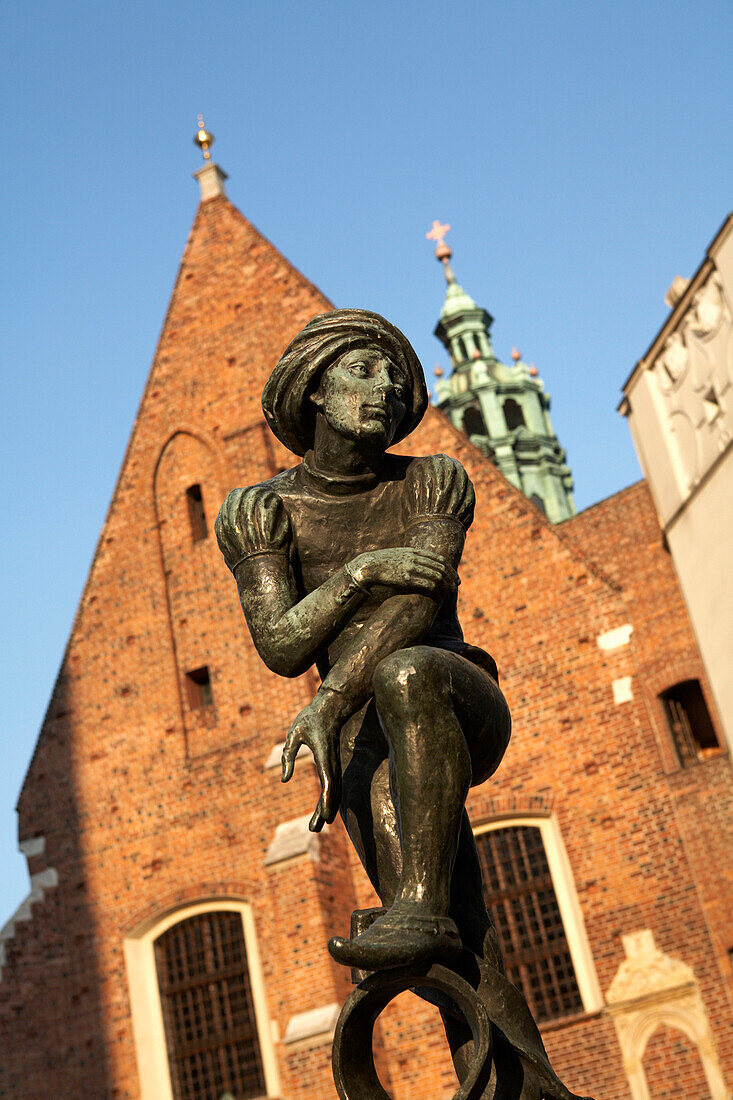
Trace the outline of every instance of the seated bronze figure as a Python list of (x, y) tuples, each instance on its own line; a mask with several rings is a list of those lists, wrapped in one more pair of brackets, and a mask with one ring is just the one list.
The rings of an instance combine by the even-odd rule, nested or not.
[[(304, 461), (260, 485), (230, 492), (215, 523), (220, 548), (233, 574), (255, 647), (271, 671), (293, 677), (315, 664), (323, 681), (313, 700), (294, 719), (283, 750), (283, 782), (290, 780), (300, 746), (312, 749), (322, 790), (309, 827), (316, 832), (340, 813), (364, 867), (385, 908), (365, 930), (351, 937), (334, 937), (327, 946), (336, 961), (366, 971), (444, 963), (463, 975), (478, 993), (497, 1032), (493, 1058), (521, 1067), (518, 1097), (571, 1097), (552, 1070), (525, 1000), (504, 975), (498, 943), (483, 901), (480, 867), (464, 803), (470, 787), (484, 782), (497, 769), (510, 739), (510, 717), (492, 657), (464, 640), (457, 615), (458, 566), (474, 508), (474, 490), (461, 463), (444, 455), (414, 458), (386, 452), (415, 428), (428, 407), (422, 366), (404, 335), (382, 317), (363, 310), (338, 310), (314, 318), (290, 344), (268, 381), (261, 401), (273, 434)], [(465, 1023), (438, 994), (423, 988), (422, 994), (440, 1004), (459, 1078), (470, 1060), (472, 1045)], [(489, 1095), (497, 1096), (497, 1069)]]

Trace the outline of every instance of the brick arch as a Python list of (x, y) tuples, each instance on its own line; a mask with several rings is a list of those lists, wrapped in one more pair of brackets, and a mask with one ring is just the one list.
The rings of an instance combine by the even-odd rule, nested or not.
[(250, 903), (255, 900), (252, 885), (242, 882), (215, 881), (192, 883), (158, 897), (151, 899), (143, 906), (132, 912), (118, 929), (123, 939), (138, 938), (172, 914), (193, 905), (202, 904), (212, 900), (221, 901), (229, 900), (240, 903)]
[[(152, 484), (160, 565), (165, 592), (170, 646), (174, 659), (180, 721), (187, 755), (197, 754), (219, 746), (216, 731), (216, 688), (214, 684), (214, 706), (198, 712), (191, 711), (185, 689), (186, 675), (193, 670), (214, 667), (218, 641), (206, 628), (215, 610), (230, 608), (236, 617), (235, 594), (217, 548), (213, 530), (214, 520), (227, 487), (227, 464), (219, 446), (207, 434), (182, 426), (170, 434), (160, 451), (154, 469)], [(201, 485), (208, 537), (196, 543), (192, 538), (186, 498), (187, 491), (192, 484)]]
[(152, 485), (153, 496), (155, 495), (157, 479), (162, 461), (168, 449), (178, 436), (187, 436), (198, 441), (211, 452), (215, 459), (219, 468), (219, 475), (222, 486), (226, 485), (230, 479), (230, 475), (225, 455), (217, 439), (209, 433), (188, 424), (179, 424), (168, 436), (160, 449), (153, 468)]
[(555, 803), (555, 793), (551, 791), (536, 795), (508, 793), (485, 797), (481, 791), (470, 809), (473, 827), (477, 829), (491, 822), (520, 817), (548, 816), (552, 813)]
[[(687, 654), (679, 657), (666, 659), (663, 665), (646, 673), (646, 688), (656, 699), (662, 691), (674, 685), (687, 680), (696, 679), (700, 681), (707, 704), (711, 702), (705, 679), (702, 664), (696, 654)], [(709, 705), (708, 709), (713, 713)]]

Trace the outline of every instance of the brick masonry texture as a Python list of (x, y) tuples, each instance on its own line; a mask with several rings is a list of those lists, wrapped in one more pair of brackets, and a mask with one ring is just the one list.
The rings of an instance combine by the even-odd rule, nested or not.
[[(267, 376), (293, 334), (330, 304), (221, 196), (201, 204), (187, 244), (153, 365), (50, 704), (19, 802), (19, 838), (46, 837), (45, 851), (29, 860), (30, 872), (56, 867), (60, 879), (8, 943), (0, 997), (0, 1097), (27, 1098), (50, 1095), (107, 1100), (137, 1100), (140, 1091), (123, 950), (124, 938), (176, 908), (211, 897), (244, 899), (253, 909), (270, 1017), (280, 1037), (292, 1016), (345, 998), (351, 986), (324, 949), (328, 935), (347, 930), (351, 909), (376, 901), (339, 822), (322, 834), (317, 860), (306, 854), (266, 868), (263, 860), (278, 824), (311, 812), (318, 794), (315, 770), (301, 763), (288, 787), (264, 762), (318, 684), (312, 672), (290, 682), (271, 675), (255, 653), (210, 529), (218, 507), (230, 487), (255, 483), (294, 463), (265, 428), (258, 399)], [(466, 638), (494, 653), (513, 715), (514, 732), (505, 762), (494, 779), (470, 793), (469, 809), (475, 826), (499, 818), (553, 813), (559, 823), (601, 991), (606, 991), (624, 957), (621, 934), (650, 927), (660, 948), (690, 964), (698, 980), (724, 1073), (733, 1081), (730, 1011), (731, 884), (724, 848), (730, 845), (731, 774), (726, 754), (684, 770), (678, 766), (657, 695), (678, 679), (700, 678), (714, 714), (700, 659), (646, 488), (636, 485), (554, 529), (440, 413), (432, 408), (402, 453), (446, 452), (462, 460), (476, 486), (478, 509), (461, 568), (460, 611)], [(385, 1011), (374, 1038), (377, 1056), (393, 1100), (450, 1097), (456, 1087), (436, 1011), (407, 993)], [(601, 1010), (546, 1026), (543, 1034), (554, 1065), (572, 1089), (605, 1100), (630, 1097), (614, 1025)], [(275, 1043), (284, 1100), (333, 1098), (329, 1039), (322, 1037), (290, 1047)], [(649, 1050), (648, 1079), (654, 1097), (682, 1081), (688, 1097), (706, 1096), (692, 1049), (661, 1033)], [(194, 710), (187, 700), (185, 674), (204, 665), (209, 667), (215, 706)], [(192, 541), (185, 493), (199, 483), (211, 536)], [(630, 645), (604, 652), (596, 637), (629, 621), (634, 627)], [(612, 681), (632, 677), (632, 701), (614, 705)], [(668, 1072), (679, 1045), (679, 1076)]]

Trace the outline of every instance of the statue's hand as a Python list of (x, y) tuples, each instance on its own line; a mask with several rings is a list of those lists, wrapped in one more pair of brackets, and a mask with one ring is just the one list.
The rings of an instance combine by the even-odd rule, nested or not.
[(450, 563), (436, 553), (410, 548), (399, 547), (361, 554), (348, 563), (347, 569), (358, 584), (365, 588), (380, 585), (410, 592), (424, 592), (431, 595), (454, 592), (460, 583), (457, 572)]
[(336, 720), (330, 704), (329, 693), (320, 691), (311, 703), (297, 715), (288, 733), (282, 755), (282, 782), (288, 782), (292, 776), (297, 754), (301, 746), (306, 745), (313, 754), (321, 786), (321, 795), (309, 824), (310, 831), (319, 832), (325, 823), (332, 823), (339, 809), (341, 798), (341, 767), (339, 751), (340, 722)]

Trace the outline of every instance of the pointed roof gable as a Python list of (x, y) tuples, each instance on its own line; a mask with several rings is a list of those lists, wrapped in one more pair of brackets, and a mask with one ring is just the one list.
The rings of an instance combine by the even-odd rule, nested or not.
[[(50, 733), (54, 745), (67, 740), (65, 717), (81, 704), (71, 702), (69, 659), (74, 655), (75, 668), (89, 663), (73, 652), (94, 632), (97, 649), (112, 648), (116, 624), (108, 620), (113, 611), (104, 594), (112, 577), (129, 568), (131, 550), (145, 554), (145, 541), (158, 523), (151, 493), (157, 465), (167, 442), (183, 430), (227, 448), (226, 441), (264, 423), (259, 400), (264, 383), (288, 342), (315, 315), (334, 307), (242, 214), (222, 193), (200, 202), (187, 241), (151, 367), (37, 745), (19, 797), (20, 835), (25, 836), (24, 813), (35, 814), (24, 795), (38, 763), (38, 753)], [(269, 451), (274, 455), (279, 445), (273, 441)], [(149, 553), (155, 551), (150, 537)]]

